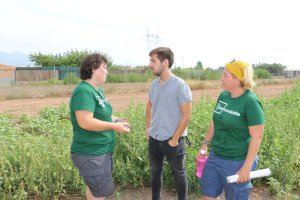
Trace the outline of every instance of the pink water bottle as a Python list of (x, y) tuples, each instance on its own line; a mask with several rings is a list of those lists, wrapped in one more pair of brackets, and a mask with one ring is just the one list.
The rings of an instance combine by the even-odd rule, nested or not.
[(200, 179), (202, 177), (202, 173), (204, 169), (207, 159), (207, 156), (205, 156), (206, 152), (205, 150), (201, 150), (200, 153), (200, 155), (198, 155), (196, 160), (197, 164), (196, 171), (196, 176)]

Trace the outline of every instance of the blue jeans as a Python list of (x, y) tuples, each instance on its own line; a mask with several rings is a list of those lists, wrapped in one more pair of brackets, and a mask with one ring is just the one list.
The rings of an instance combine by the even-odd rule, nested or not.
[(163, 162), (165, 155), (172, 169), (173, 174), (175, 178), (176, 184), (176, 189), (178, 196), (178, 200), (186, 200), (187, 198), (188, 185), (187, 180), (187, 176), (185, 166), (185, 155), (184, 138), (180, 138), (179, 143), (177, 147), (172, 147), (168, 144), (168, 140), (162, 141), (154, 140), (151, 136), (149, 139), (149, 158), (151, 170), (151, 178), (152, 196), (152, 200), (160, 200), (160, 192), (162, 184), (163, 176), (162, 177), (163, 169)]
[[(249, 200), (249, 193), (252, 186), (251, 181), (246, 182), (237, 184), (238, 183), (227, 183), (227, 176), (234, 175), (244, 164), (245, 160), (226, 160), (219, 157), (214, 154), (213, 150), (212, 150), (206, 163), (201, 179), (199, 180), (201, 188), (203, 194), (209, 197), (215, 198), (219, 196), (224, 190), (225, 194), (226, 200)], [(251, 171), (255, 170), (258, 162), (258, 158), (256, 157), (251, 168)]]

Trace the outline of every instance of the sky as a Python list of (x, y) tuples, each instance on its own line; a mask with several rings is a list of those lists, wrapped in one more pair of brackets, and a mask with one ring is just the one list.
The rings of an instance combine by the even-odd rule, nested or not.
[(251, 64), (266, 63), (279, 63), (286, 66), (290, 69), (300, 69), (300, 16), (299, 7), (296, 0), (187, 0), (183, 1), (171, 0), (154, 0), (150, 1), (140, 0), (86, 0), (82, 1), (70, 0), (53, 0), (49, 1), (35, 0), (0, 0), (0, 51), (9, 52), (19, 51), (28, 54), (36, 52), (57, 54), (66, 52), (72, 49), (99, 51), (106, 53), (112, 58), (114, 64), (133, 66), (147, 65), (149, 61), (148, 53), (153, 48), (160, 46), (166, 46), (171, 48), (175, 55), (175, 66), (188, 67), (194, 67), (198, 61), (201, 61), (204, 67), (218, 68), (233, 59), (246, 61)]

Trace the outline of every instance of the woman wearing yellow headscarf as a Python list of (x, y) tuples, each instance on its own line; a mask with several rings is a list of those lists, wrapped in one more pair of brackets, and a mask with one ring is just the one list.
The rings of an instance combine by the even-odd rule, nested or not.
[[(204, 195), (205, 199), (213, 199), (218, 197), (224, 190), (226, 199), (249, 199), (249, 192), (252, 187), (249, 176), (251, 171), (255, 170), (258, 160), (257, 155), (263, 135), (264, 125), (264, 115), (262, 106), (256, 96), (251, 90), (253, 86), (253, 75), (252, 68), (245, 62), (235, 60), (226, 64), (221, 78), (221, 82), (223, 90), (218, 98), (213, 114), (212, 120), (200, 150), (207, 150), (207, 146), (211, 144), (211, 150), (202, 175), (201, 179), (199, 180), (202, 192)], [(236, 183), (227, 183), (226, 178), (227, 177), (238, 173), (239, 177)]]

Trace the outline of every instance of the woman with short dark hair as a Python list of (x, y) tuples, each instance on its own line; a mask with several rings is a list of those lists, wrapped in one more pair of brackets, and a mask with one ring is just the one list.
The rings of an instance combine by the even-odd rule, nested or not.
[(112, 108), (111, 106), (105, 97), (103, 91), (100, 86), (104, 84), (108, 73), (106, 64), (107, 60), (103, 55), (97, 54), (91, 54), (86, 57), (82, 63), (80, 70), (80, 76), (83, 81), (76, 87), (72, 94), (70, 101), (70, 115), (73, 128), (73, 138), (71, 146), (71, 157), (73, 162), (87, 186), (86, 197), (88, 200), (92, 200), (96, 199), (100, 200), (104, 199), (112, 194), (114, 189), (112, 175), (112, 168), (113, 163), (112, 159), (112, 155), (115, 145), (115, 131), (121, 133), (128, 133), (130, 127), (126, 119), (117, 118), (112, 116)]

